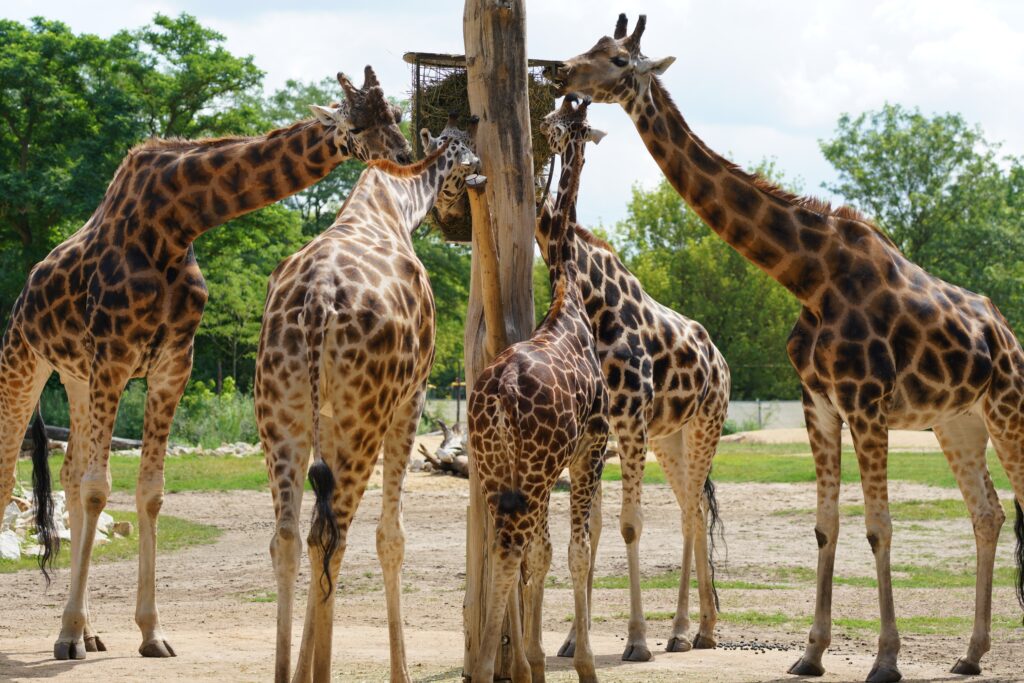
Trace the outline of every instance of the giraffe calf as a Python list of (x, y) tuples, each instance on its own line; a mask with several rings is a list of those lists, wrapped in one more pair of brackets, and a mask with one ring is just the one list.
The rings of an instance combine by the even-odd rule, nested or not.
[[(496, 526), (485, 626), (472, 681), (486, 683), (493, 679), (494, 657), (510, 591), (514, 594), (511, 614), (515, 656), (512, 679), (518, 682), (544, 679), (544, 654), (540, 644), (542, 590), (550, 558), (538, 562), (532, 549), (547, 542), (549, 497), (561, 472), (568, 466), (571, 478), (571, 533), (569, 563), (574, 589), (577, 636), (574, 663), (581, 681), (597, 681), (589, 638), (589, 606), (587, 584), (591, 561), (590, 525), (591, 509), (599, 486), (608, 432), (608, 393), (598, 358), (593, 334), (577, 280), (574, 234), (567, 226), (578, 189), (585, 141), (600, 137), (584, 125), (563, 162), (558, 195), (552, 216), (552, 269), (555, 285), (549, 313), (530, 339), (512, 346), (500, 354), (477, 378), (467, 409), (471, 453), (478, 468), (482, 490)], [(530, 639), (524, 656), (517, 592), (512, 590), (525, 559), (527, 578), (526, 631)], [(585, 118), (586, 104), (577, 106), (578, 115)]]

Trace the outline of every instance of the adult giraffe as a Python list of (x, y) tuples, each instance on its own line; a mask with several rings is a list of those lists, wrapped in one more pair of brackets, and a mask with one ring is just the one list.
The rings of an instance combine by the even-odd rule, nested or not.
[(971, 514), (977, 545), (976, 619), (967, 652), (953, 667), (954, 673), (980, 674), (980, 659), (990, 647), (991, 585), (997, 537), (1005, 517), (986, 468), (985, 449), (990, 436), (1016, 495), (1017, 523), (1018, 598), (1024, 607), (1024, 523), (1020, 507), (1024, 499), (1024, 352), (998, 309), (986, 298), (941, 281), (905, 258), (888, 238), (854, 210), (790, 194), (743, 170), (712, 151), (693, 133), (657, 78), (675, 59), (650, 60), (639, 51), (646, 20), (642, 15), (628, 37), (626, 15), (620, 15), (613, 37), (602, 37), (591, 50), (565, 62), (554, 74), (562, 90), (622, 105), (671, 184), (712, 230), (796, 296), (804, 306), (786, 348), (802, 382), (804, 410), (817, 472), (818, 509), (815, 533), (819, 548), (815, 616), (804, 656), (789, 669), (792, 674), (822, 675), (821, 658), (831, 638), (831, 588), (837, 537), (842, 422), (849, 424), (857, 454), (865, 500), (867, 536), (876, 561), (881, 619), (878, 655), (867, 681), (895, 681), (901, 678), (897, 665), (899, 645), (890, 571), (891, 524), (887, 490), (888, 429), (934, 427)]
[[(608, 244), (575, 222), (574, 215), (570, 220), (581, 294), (594, 331), (597, 351), (610, 393), (609, 424), (618, 437), (622, 472), (622, 509), (619, 528), (627, 547), (630, 587), (630, 613), (623, 661), (646, 661), (650, 659), (640, 585), (639, 541), (644, 527), (641, 503), (643, 471), (650, 442), (682, 509), (683, 552), (676, 613), (665, 650), (675, 652), (715, 647), (716, 606), (702, 498), (707, 496), (713, 528), (717, 522), (717, 506), (709, 474), (728, 407), (730, 380), (729, 367), (703, 327), (653, 300)], [(557, 154), (566, 147), (569, 130), (579, 123), (567, 97), (561, 108), (544, 118), (552, 151)], [(552, 202), (545, 201), (534, 233), (543, 256), (550, 264)], [(690, 642), (689, 589), (695, 547), (700, 603), (699, 631)], [(600, 490), (594, 507), (592, 546), (596, 552), (601, 527)], [(574, 654), (575, 623), (558, 655), (568, 657)], [(590, 589), (594, 567), (591, 561)], [(530, 552), (540, 551), (535, 543)]]
[[(389, 105), (372, 69), (366, 66), (364, 87), (357, 89), (346, 76), (338, 74), (347, 102), (333, 107), (313, 106), (316, 117), (261, 136), (197, 140), (150, 140), (131, 150), (116, 172), (101, 203), (86, 224), (35, 266), (13, 310), (0, 353), (0, 507), (7, 506), (13, 486), (15, 462), (26, 424), (49, 375), (56, 369), (70, 399), (71, 435), (61, 474), (71, 521), (71, 589), (53, 655), (58, 659), (84, 659), (86, 651), (106, 650), (88, 621), (87, 579), (96, 523), (110, 493), (109, 447), (120, 396), (129, 379), (146, 376), (148, 385), (140, 469), (136, 493), (140, 547), (136, 621), (143, 635), (142, 656), (167, 657), (176, 654), (162, 633), (155, 600), (156, 521), (163, 499), (163, 459), (174, 413), (191, 372), (193, 341), (208, 294), (191, 245), (198, 236), (228, 220), (267, 205), (313, 184), (349, 157), (407, 159), (412, 151), (398, 127), (400, 113)], [(45, 457), (35, 458), (37, 522), (48, 560), (59, 546), (51, 517)]]

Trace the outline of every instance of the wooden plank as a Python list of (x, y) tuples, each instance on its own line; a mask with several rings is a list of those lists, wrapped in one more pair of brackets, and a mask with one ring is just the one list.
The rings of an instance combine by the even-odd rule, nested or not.
[[(532, 279), (535, 203), (529, 107), (527, 86), (528, 72), (525, 44), (525, 0), (465, 0), (464, 30), (470, 111), (479, 118), (475, 140), (483, 174), (488, 178), (485, 193), (495, 241), (503, 327), (510, 344), (528, 338), (534, 323)], [(470, 449), (470, 506), (467, 523), (467, 586), (464, 608), (465, 647), (464, 678), (468, 678), (474, 665), (486, 611), (485, 583), (490, 573), (487, 551), (492, 539), (486, 504), (481, 493), (473, 456)], [(475, 239), (465, 338), (466, 385), (472, 387), (476, 377), (489, 360), (484, 308), (483, 265)], [(495, 669), (495, 680), (509, 680), (511, 671), (508, 638), (503, 638)]]

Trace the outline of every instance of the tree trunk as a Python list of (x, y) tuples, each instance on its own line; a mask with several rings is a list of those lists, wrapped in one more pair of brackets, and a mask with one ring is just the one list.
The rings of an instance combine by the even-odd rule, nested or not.
[[(497, 248), (505, 338), (512, 344), (528, 337), (533, 328), (532, 270), (535, 202), (527, 78), (525, 0), (465, 0), (464, 31), (470, 111), (480, 118), (475, 143), (487, 181), (486, 197)], [(464, 679), (471, 675), (480, 643), (486, 610), (486, 588), (490, 573), (489, 552), (493, 533), (470, 449), (469, 464), (471, 490), (467, 524), (467, 588), (464, 603), (465, 650)], [(476, 376), (491, 359), (487, 353), (480, 253), (474, 241), (465, 340), (466, 386), (471, 393)], [(502, 644), (497, 656), (495, 680), (509, 680), (511, 671), (510, 646)], [(474, 215), (474, 231), (478, 221)]]

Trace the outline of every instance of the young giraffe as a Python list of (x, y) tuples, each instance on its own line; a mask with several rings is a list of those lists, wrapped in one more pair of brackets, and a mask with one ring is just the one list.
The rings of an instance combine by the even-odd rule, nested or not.
[[(71, 436), (60, 477), (68, 500), (72, 537), (71, 590), (53, 655), (58, 659), (84, 659), (86, 651), (106, 650), (88, 622), (87, 577), (96, 524), (110, 492), (109, 447), (119, 399), (129, 378), (147, 377), (148, 386), (141, 465), (136, 493), (140, 546), (136, 621), (143, 633), (142, 656), (167, 657), (175, 654), (161, 630), (155, 600), (156, 523), (163, 496), (163, 461), (172, 418), (191, 371), (193, 340), (208, 295), (191, 243), (206, 230), (310, 186), (347, 158), (406, 158), (411, 151), (398, 126), (399, 114), (387, 102), (371, 68), (366, 68), (366, 82), (360, 90), (339, 74), (348, 102), (338, 107), (314, 107), (317, 118), (257, 137), (208, 140), (151, 140), (133, 149), (119, 167), (100, 205), (85, 226), (51, 252), (32, 272), (13, 310), (0, 353), (0, 507), (7, 505), (13, 487), (15, 461), (27, 421), (52, 370), (59, 372), (70, 402)], [(48, 481), (36, 490), (38, 522), (49, 558), (59, 543), (52, 526)], [(44, 457), (36, 462), (37, 473), (47, 465)]]
[[(689, 588), (691, 563), (696, 542), (701, 619), (692, 647), (713, 648), (716, 605), (701, 498), (701, 486), (715, 514), (714, 488), (708, 477), (728, 408), (730, 377), (728, 365), (701, 325), (654, 301), (618, 258), (611, 246), (574, 222), (581, 293), (596, 336), (597, 348), (611, 397), (610, 418), (621, 452), (623, 492), (620, 530), (627, 544), (631, 605), (628, 634), (623, 660), (644, 661), (650, 660), (640, 588), (639, 541), (642, 530), (641, 485), (649, 440), (681, 507), (684, 544), (677, 608), (666, 652), (689, 651)], [(551, 239), (544, 216), (550, 212), (550, 201), (545, 202), (536, 231), (536, 239), (545, 258)], [(572, 656), (575, 630), (571, 630), (558, 656)], [(556, 115), (548, 115), (548, 126), (561, 126)], [(593, 546), (596, 553), (599, 525), (595, 521)]]
[(284, 682), (289, 676), (294, 585), (300, 559), (299, 519), (304, 480), (312, 446), (314, 462), (308, 474), (317, 498), (308, 547), (313, 571), (295, 681), (330, 681), (334, 586), (345, 550), (347, 533), (383, 444), (384, 489), (376, 544), (384, 578), (390, 636), (391, 681), (409, 682), (402, 631), (400, 574), (404, 551), (401, 505), (402, 486), (424, 400), (427, 380), (434, 354), (434, 302), (426, 271), (413, 250), (411, 235), (434, 205), (445, 218), (464, 190), (464, 177), (479, 165), (465, 133), (449, 124), (436, 139), (422, 131), (426, 159), (406, 167), (374, 161), (357, 182), (330, 229), (278, 266), (271, 276), (256, 365), (255, 408), (270, 479), (277, 526), (270, 547), (278, 585), (278, 620), (275, 679)]
[(974, 628), (966, 655), (954, 664), (953, 673), (979, 674), (981, 657), (990, 647), (991, 595), (995, 548), (1004, 515), (987, 470), (984, 451), (990, 436), (1016, 495), (1017, 524), (1018, 598), (1024, 606), (1024, 519), (1024, 352), (998, 309), (986, 298), (939, 280), (911, 262), (869, 221), (848, 207), (833, 209), (826, 203), (789, 194), (732, 164), (712, 151), (692, 132), (657, 78), (674, 58), (651, 61), (639, 51), (646, 18), (641, 16), (632, 35), (626, 36), (626, 17), (621, 15), (613, 37), (603, 37), (591, 50), (566, 62), (555, 74), (564, 89), (605, 102), (619, 102), (632, 118), (645, 143), (675, 189), (719, 236), (794, 294), (804, 305), (787, 349), (802, 382), (804, 410), (817, 472), (818, 510), (815, 533), (819, 549), (815, 617), (804, 656), (789, 671), (794, 674), (822, 675), (822, 655), (831, 638), (831, 588), (837, 539), (842, 421), (849, 425), (856, 449), (865, 501), (867, 536), (876, 561), (881, 619), (879, 651), (868, 681), (898, 681), (897, 655), (899, 650), (890, 568), (891, 527), (887, 486), (888, 429), (934, 429), (971, 513), (977, 548), (976, 606)]
[(544, 678), (544, 653), (540, 642), (543, 587), (550, 560), (526, 549), (544, 543), (550, 548), (548, 521), (549, 496), (562, 470), (568, 467), (571, 475), (571, 533), (569, 563), (573, 583), (577, 632), (574, 665), (581, 681), (597, 681), (589, 638), (589, 604), (586, 587), (591, 561), (589, 521), (592, 504), (599, 486), (608, 429), (608, 394), (578, 282), (575, 236), (570, 229), (587, 140), (597, 141), (605, 134), (591, 129), (586, 121), (587, 101), (570, 111), (557, 109), (558, 128), (545, 126), (549, 139), (564, 150), (558, 197), (546, 231), (551, 237), (548, 247), (555, 287), (547, 316), (529, 340), (510, 346), (479, 374), (467, 405), (467, 420), (471, 450), (496, 529), (485, 625), (472, 680), (487, 683), (493, 680), (494, 659), (506, 606), (519, 568), (525, 562), (527, 649), (523, 656), (517, 592), (512, 607), (515, 659), (513, 677), (516, 683)]

